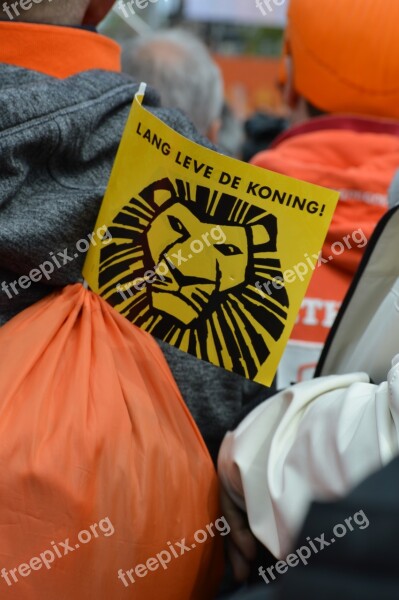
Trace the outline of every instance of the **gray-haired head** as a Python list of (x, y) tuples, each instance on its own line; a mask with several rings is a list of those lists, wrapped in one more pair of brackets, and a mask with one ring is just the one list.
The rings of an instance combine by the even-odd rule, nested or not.
[(180, 29), (172, 29), (157, 32), (131, 40), (123, 42), (122, 67), (124, 72), (153, 86), (161, 96), (162, 104), (169, 108), (179, 108), (190, 118), (201, 133), (207, 135), (215, 122), (221, 117), (224, 96), (222, 76), (218, 67), (213, 60), (205, 45), (191, 33)]

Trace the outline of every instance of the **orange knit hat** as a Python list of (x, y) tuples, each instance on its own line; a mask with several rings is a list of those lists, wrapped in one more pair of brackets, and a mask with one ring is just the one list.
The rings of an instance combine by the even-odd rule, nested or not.
[(320, 0), (291, 0), (290, 5), (285, 50), (293, 57), (295, 89), (318, 108), (330, 113), (349, 113), (399, 119), (399, 0)]

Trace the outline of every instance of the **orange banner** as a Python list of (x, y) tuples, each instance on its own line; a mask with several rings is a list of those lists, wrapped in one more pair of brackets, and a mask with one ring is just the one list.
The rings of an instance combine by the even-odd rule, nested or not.
[(259, 57), (243, 56), (230, 56), (214, 55), (215, 59), (222, 71), (225, 83), (226, 97), (235, 114), (242, 119), (246, 119), (254, 112), (258, 110), (284, 115), (282, 96), (278, 88), (278, 80), (280, 65), (280, 59), (271, 59)]

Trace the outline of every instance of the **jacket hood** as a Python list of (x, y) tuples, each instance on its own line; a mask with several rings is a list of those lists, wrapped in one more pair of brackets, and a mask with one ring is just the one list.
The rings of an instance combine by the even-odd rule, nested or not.
[[(80, 281), (85, 254), (77, 249), (77, 244), (84, 246), (93, 230), (117, 150), (138, 85), (131, 78), (121, 74), (102, 70), (87, 71), (65, 79), (59, 79), (36, 72), (0, 63), (1, 88), (0, 93), (0, 324), (48, 293), (50, 286), (62, 286)], [(179, 112), (160, 108), (158, 95), (148, 87), (144, 104), (173, 129), (199, 143), (210, 146), (195, 130), (191, 123)], [(47, 263), (52, 276), (26, 282), (23, 290), (16, 281)], [(134, 178), (134, 155), (131, 166)]]

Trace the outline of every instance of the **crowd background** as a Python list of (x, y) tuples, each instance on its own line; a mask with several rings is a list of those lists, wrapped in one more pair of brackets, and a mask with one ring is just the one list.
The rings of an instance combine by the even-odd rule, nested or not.
[[(0, 481), (0, 556), (6, 566), (0, 572), (10, 598), (33, 600), (63, 596), (79, 599), (125, 597), (126, 576), (142, 572), (163, 546), (161, 557), (178, 558), (170, 541), (186, 535), (178, 544), (186, 557), (140, 581), (140, 600), (164, 597), (171, 600), (332, 598), (397, 599), (397, 487), (399, 443), (398, 264), (399, 60), (396, 26), (399, 10), (396, 0), (385, 0), (383, 9), (372, 0), (323, 0), (324, 13), (313, 0), (291, 0), (287, 18), (288, 1), (271, 0), (118, 0), (95, 32), (95, 27), (113, 2), (106, 0), (67, 0), (55, 3), (36, 3), (16, 23), (1, 21), (0, 157), (0, 275), (0, 464), (4, 465)], [(340, 191), (340, 199), (322, 250), (322, 267), (315, 272), (273, 385), (269, 389), (186, 354), (136, 328), (82, 284), (83, 255), (42, 281), (25, 277), (58, 251), (71, 249), (93, 229), (131, 103), (143, 79), (148, 85), (143, 101), (152, 113), (191, 141), (270, 170)], [(111, 538), (71, 557), (70, 566), (24, 579), (40, 543), (47, 548), (102, 517), (113, 522)], [(220, 510), (229, 528), (225, 539), (197, 528), (221, 521)], [(192, 531), (204, 536), (203, 545), (185, 545)], [(18, 280), (29, 292), (9, 294)], [(337, 243), (344, 251), (328, 258)], [(134, 556), (137, 570), (125, 570)], [(108, 37), (122, 46), (121, 73), (118, 47)]]
[(287, 109), (283, 100), (282, 89), (279, 83), (286, 11), (288, 5), (273, 6), (273, 10), (264, 16), (256, 6), (255, 1), (241, 4), (236, 0), (229, 2), (200, 2), (196, 0), (160, 0), (132, 13), (128, 8), (124, 10), (117, 3), (99, 27), (99, 31), (125, 45), (142, 36), (146, 37), (153, 32), (175, 28), (183, 29), (199, 38), (207, 46), (223, 77), (225, 104), (222, 115), (222, 126), (218, 140), (219, 147), (227, 154), (248, 161), (259, 151), (269, 146), (272, 142), (286, 127)]

